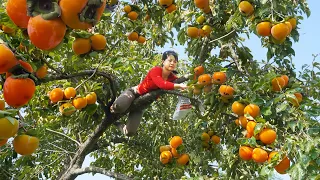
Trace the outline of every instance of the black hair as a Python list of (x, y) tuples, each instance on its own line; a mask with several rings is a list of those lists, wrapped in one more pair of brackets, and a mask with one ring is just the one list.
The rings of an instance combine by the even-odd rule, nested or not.
[(176, 61), (178, 61), (178, 55), (175, 51), (169, 50), (167, 51), (165, 51), (162, 56), (162, 59), (163, 61), (167, 59), (169, 55), (170, 57), (170, 55), (174, 56)]

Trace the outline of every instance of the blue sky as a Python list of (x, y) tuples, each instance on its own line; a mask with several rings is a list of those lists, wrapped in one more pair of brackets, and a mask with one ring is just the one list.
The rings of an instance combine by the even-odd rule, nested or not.
[[(292, 58), (298, 72), (300, 70), (303, 64), (311, 64), (313, 59), (312, 54), (320, 54), (320, 31), (319, 33), (320, 27), (319, 22), (320, 16), (320, 12), (318, 8), (320, 7), (320, 0), (307, 0), (308, 3), (311, 10), (311, 16), (302, 20), (298, 26), (299, 30), (300, 36), (299, 42), (293, 44), (293, 49), (295, 50), (296, 56)], [(259, 60), (266, 59), (266, 55), (267, 49), (261, 47), (260, 39), (256, 35), (252, 35), (249, 40), (248, 40), (243, 44), (250, 48), (254, 57), (254, 59)], [(112, 179), (103, 175), (97, 174), (94, 176), (87, 174), (79, 176), (75, 180), (86, 180), (90, 179), (101, 180), (105, 180)], [(176, 46), (172, 49), (177, 50), (182, 60), (187, 58), (184, 46)], [(93, 158), (87, 157), (82, 167), (86, 167), (90, 165), (90, 160), (91, 162)], [(288, 175), (279, 175), (278, 177), (282, 179), (290, 179)], [(163, 48), (158, 49), (161, 51), (166, 50), (172, 48), (168, 45)], [(318, 57), (316, 61), (320, 62), (320, 57)]]

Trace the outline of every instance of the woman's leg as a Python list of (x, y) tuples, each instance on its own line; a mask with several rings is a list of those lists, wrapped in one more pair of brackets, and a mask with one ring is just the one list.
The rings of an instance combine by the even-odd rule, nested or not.
[(142, 110), (135, 110), (137, 111), (133, 111), (129, 113), (127, 124), (123, 127), (123, 133), (128, 136), (132, 136), (136, 134), (137, 131), (141, 121), (144, 111)]
[(122, 113), (126, 111), (128, 109), (135, 98), (135, 96), (131, 90), (129, 89), (127, 89), (117, 98), (113, 104), (110, 109), (112, 113)]

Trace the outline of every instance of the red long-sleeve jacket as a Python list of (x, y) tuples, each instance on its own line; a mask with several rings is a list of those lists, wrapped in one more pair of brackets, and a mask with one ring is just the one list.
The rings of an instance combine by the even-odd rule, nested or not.
[(145, 94), (153, 90), (158, 89), (173, 90), (174, 88), (174, 83), (172, 83), (173, 81), (177, 79), (177, 78), (172, 72), (169, 76), (167, 80), (164, 80), (162, 77), (162, 67), (156, 66), (149, 71), (147, 75), (144, 79), (138, 86), (138, 93), (141, 95)]

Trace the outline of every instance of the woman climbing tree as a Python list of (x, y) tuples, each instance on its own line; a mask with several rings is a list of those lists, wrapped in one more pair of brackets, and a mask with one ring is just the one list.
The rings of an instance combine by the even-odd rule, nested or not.
[[(185, 89), (188, 87), (184, 84), (178, 84), (187, 80), (192, 76), (186, 75), (178, 79), (175, 73), (175, 69), (177, 65), (178, 61), (178, 56), (176, 52), (172, 51), (165, 51), (162, 56), (162, 67), (158, 66), (154, 67), (150, 69), (147, 75), (142, 82), (138, 85), (130, 88), (126, 90), (118, 97), (110, 108), (111, 113), (122, 113), (126, 111), (130, 106), (134, 99), (147, 93), (153, 90), (162, 89), (166, 90), (181, 89)], [(143, 114), (143, 109), (140, 110), (137, 110), (129, 112), (128, 120), (126, 125), (118, 122), (114, 123), (122, 132), (124, 135), (131, 136), (135, 134), (140, 124)]]

